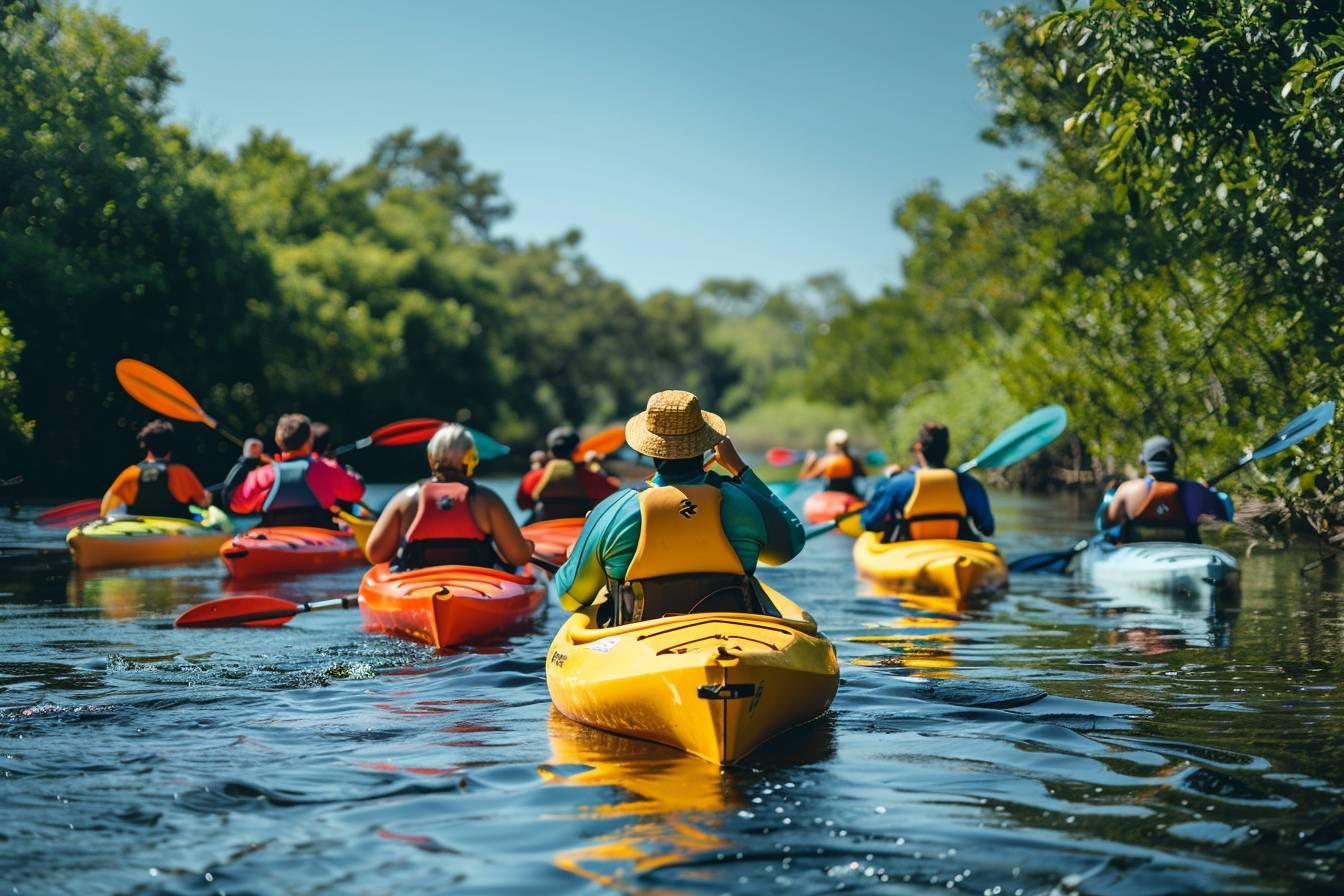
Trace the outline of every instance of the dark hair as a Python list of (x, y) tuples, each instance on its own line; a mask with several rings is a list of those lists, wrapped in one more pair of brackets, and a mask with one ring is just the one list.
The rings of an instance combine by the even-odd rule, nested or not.
[(579, 435), (573, 428), (566, 425), (554, 428), (548, 434), (546, 440), (549, 451), (552, 456), (558, 459), (568, 460), (580, 443)]
[(294, 413), (281, 416), (276, 424), (275, 439), (277, 444), (281, 450), (287, 452), (299, 449), (306, 443), (312, 434), (310, 420), (306, 415)]
[(174, 428), (169, 421), (161, 419), (155, 419), (146, 424), (138, 434), (140, 447), (156, 457), (160, 457), (172, 452), (174, 445)]
[(934, 467), (940, 467), (945, 465), (950, 446), (950, 438), (948, 429), (945, 425), (934, 422), (926, 422), (920, 426), (917, 441), (925, 460)]
[(328, 423), (315, 421), (311, 423), (310, 430), (313, 437), (313, 452), (319, 455), (326, 455), (331, 447), (330, 443), (331, 439), (331, 429)]

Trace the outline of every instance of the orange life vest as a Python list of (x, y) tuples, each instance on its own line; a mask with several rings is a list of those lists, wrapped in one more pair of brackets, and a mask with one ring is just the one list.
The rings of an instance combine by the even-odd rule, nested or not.
[(1123, 542), (1153, 541), (1157, 540), (1199, 542), (1198, 527), (1188, 518), (1181, 495), (1181, 483), (1177, 481), (1161, 481), (1148, 477), (1149, 490), (1138, 510), (1123, 526), (1121, 538)]
[(719, 487), (707, 484), (655, 486), (640, 492), (641, 528), (636, 550), (624, 580), (609, 588), (609, 592), (619, 592), (620, 613), (617, 624), (676, 614), (704, 612), (759, 612), (753, 584), (725, 533), (721, 517), (722, 495)]
[(913, 491), (903, 510), (895, 540), (954, 539), (961, 537), (967, 526), (967, 508), (961, 492), (956, 471), (944, 468), (932, 469), (921, 468), (915, 471), (915, 483)]
[(859, 464), (846, 452), (841, 452), (828, 455), (823, 461), (820, 472), (825, 482), (825, 488), (829, 491), (837, 491), (857, 495), (858, 493), (855, 478), (864, 474)]
[(470, 483), (458, 481), (430, 481), (419, 486), (416, 514), (407, 532), (396, 561), (397, 569), (409, 569), (435, 565), (463, 565), (493, 567), (500, 563), (491, 539), (474, 520), (469, 499), (475, 487)]

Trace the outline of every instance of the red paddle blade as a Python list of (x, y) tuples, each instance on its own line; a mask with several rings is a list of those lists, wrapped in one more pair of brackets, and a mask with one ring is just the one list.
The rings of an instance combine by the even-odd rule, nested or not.
[(51, 527), (66, 527), (93, 520), (100, 516), (101, 504), (100, 499), (86, 499), (68, 503), (50, 509), (38, 515), (34, 520), (37, 525)]
[(572, 461), (582, 461), (588, 452), (592, 451), (602, 456), (610, 454), (620, 449), (625, 443), (625, 431), (624, 424), (619, 424), (603, 430), (579, 443), (572, 455)]
[(374, 431), (370, 436), (371, 444), (381, 446), (393, 446), (426, 443), (446, 422), (432, 418), (414, 418), (390, 423)]
[(796, 462), (802, 457), (803, 453), (792, 449), (778, 447), (768, 449), (766, 453), (766, 459), (769, 464), (773, 466), (787, 466)]
[(175, 621), (175, 626), (277, 626), (285, 624), (300, 610), (299, 604), (266, 595), (251, 594), (216, 599), (194, 607), (180, 615)]

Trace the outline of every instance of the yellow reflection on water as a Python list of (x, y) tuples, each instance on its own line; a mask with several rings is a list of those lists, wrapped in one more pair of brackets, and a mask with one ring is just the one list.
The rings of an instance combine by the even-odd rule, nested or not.
[(941, 595), (928, 595), (903, 592), (886, 588), (877, 582), (868, 582), (869, 591), (875, 596), (894, 598), (901, 608), (914, 614), (899, 616), (889, 621), (865, 624), (865, 628), (880, 630), (881, 634), (850, 637), (850, 642), (879, 645), (891, 649), (896, 654), (886, 657), (861, 657), (851, 661), (858, 666), (899, 666), (915, 670), (926, 677), (947, 678), (957, 677), (955, 650), (958, 640), (955, 630), (963, 621), (963, 612), (968, 604), (968, 599)]
[(552, 708), (547, 727), (552, 757), (537, 770), (543, 779), (560, 785), (591, 788), (593, 802), (580, 806), (580, 819), (630, 819), (626, 825), (554, 855), (556, 867), (617, 891), (648, 893), (673, 892), (648, 888), (639, 882), (642, 876), (663, 867), (687, 862), (699, 854), (727, 850), (732, 844), (722, 833), (722, 813), (745, 804), (731, 778), (718, 767), (670, 748), (608, 734), (570, 721)]

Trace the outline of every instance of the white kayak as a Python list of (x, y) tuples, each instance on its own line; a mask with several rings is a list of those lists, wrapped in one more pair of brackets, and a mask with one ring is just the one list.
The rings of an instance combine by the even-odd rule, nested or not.
[(1094, 584), (1107, 590), (1143, 591), (1204, 597), (1212, 597), (1236, 591), (1240, 588), (1240, 570), (1236, 559), (1224, 551), (1207, 545), (1173, 542), (1149, 542), (1118, 546), (1095, 540), (1082, 554), (1078, 566), (1080, 573)]

